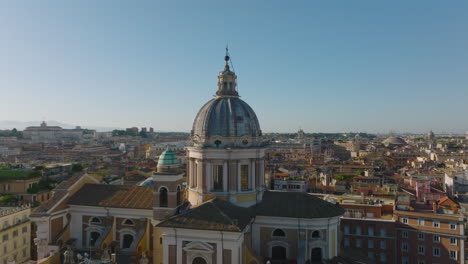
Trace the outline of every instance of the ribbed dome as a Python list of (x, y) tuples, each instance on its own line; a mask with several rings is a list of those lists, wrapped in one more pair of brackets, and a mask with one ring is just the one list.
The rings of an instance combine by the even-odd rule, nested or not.
[(158, 162), (158, 167), (162, 166), (163, 165), (178, 165), (179, 163), (176, 153), (170, 150), (165, 150), (160, 156)]
[(249, 136), (256, 137), (261, 135), (260, 126), (256, 115), (250, 106), (238, 97), (223, 96), (221, 97), (216, 97), (205, 104), (198, 113), (194, 121), (192, 132), (192, 136), (209, 137), (215, 136), (226, 137), (234, 137)]

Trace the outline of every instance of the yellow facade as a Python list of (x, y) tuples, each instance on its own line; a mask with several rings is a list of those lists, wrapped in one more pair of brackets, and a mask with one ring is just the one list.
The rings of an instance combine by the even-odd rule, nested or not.
[(6, 262), (16, 260), (16, 263), (21, 263), (30, 259), (30, 250), (31, 224), (29, 219), (30, 211), (31, 211), (29, 206), (22, 206), (20, 207), (0, 207), (0, 263), (8, 263)]

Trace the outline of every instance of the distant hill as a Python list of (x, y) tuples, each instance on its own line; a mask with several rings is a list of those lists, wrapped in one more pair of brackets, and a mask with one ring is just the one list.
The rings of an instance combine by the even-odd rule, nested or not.
[[(23, 130), (27, 127), (32, 126), (38, 126), (40, 125), (42, 121), (16, 121), (4, 120), (0, 120), (0, 130), (9, 130), (15, 128), (18, 130)], [(68, 129), (74, 128), (78, 125), (73, 125), (52, 120), (47, 120), (46, 122), (48, 126), (59, 126), (63, 128)], [(105, 131), (111, 131), (115, 129), (121, 129), (123, 128), (113, 127), (96, 127), (83, 125), (79, 125), (83, 128), (90, 129), (92, 129), (100, 132)]]

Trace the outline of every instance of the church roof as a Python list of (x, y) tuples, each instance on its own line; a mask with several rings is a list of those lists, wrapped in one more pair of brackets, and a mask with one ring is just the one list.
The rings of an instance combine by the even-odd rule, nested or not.
[(291, 192), (282, 192), (268, 191), (264, 193), (262, 202), (255, 206), (248, 208), (240, 207), (226, 201), (217, 198), (210, 200), (179, 215), (174, 216), (164, 221), (156, 226), (160, 227), (183, 228), (190, 229), (241, 232), (244, 229), (254, 216), (268, 216), (279, 217), (302, 218), (310, 219), (336, 217), (344, 214), (344, 209), (337, 205), (328, 202), (307, 193)]
[(97, 184), (86, 184), (70, 198), (68, 204), (75, 205), (122, 208), (135, 209), (152, 209), (153, 194), (152, 187), (119, 185)]
[(295, 218), (303, 218), (307, 219), (318, 218), (326, 218), (339, 216), (344, 214), (344, 209), (338, 205), (331, 203), (309, 194), (300, 192), (290, 192), (268, 191), (264, 193), (262, 202), (258, 204), (255, 213), (258, 216), (288, 217)]
[(240, 207), (223, 200), (216, 198), (205, 202), (196, 207), (190, 209), (182, 214), (174, 216), (164, 221), (157, 225), (159, 227), (165, 227), (180, 228), (206, 230), (240, 232), (245, 228), (252, 218), (252, 209)]

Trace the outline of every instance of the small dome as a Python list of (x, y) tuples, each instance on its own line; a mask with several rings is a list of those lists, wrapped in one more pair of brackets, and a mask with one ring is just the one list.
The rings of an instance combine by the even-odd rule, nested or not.
[(140, 183), (139, 186), (145, 186), (150, 187), (154, 186), (154, 182), (152, 178), (151, 177), (147, 179)]
[(228, 137), (233, 137), (250, 136), (254, 137), (262, 135), (261, 134), (260, 126), (256, 115), (250, 106), (238, 97), (216, 97), (204, 105), (198, 113), (193, 124), (192, 136), (209, 137), (213, 136)]
[(383, 144), (387, 146), (392, 145), (405, 145), (406, 143), (402, 138), (393, 136), (390, 136), (382, 142)]
[(159, 167), (163, 165), (178, 165), (179, 163), (179, 159), (178, 161), (176, 153), (170, 150), (165, 150), (159, 157), (158, 164), (157, 166)]

